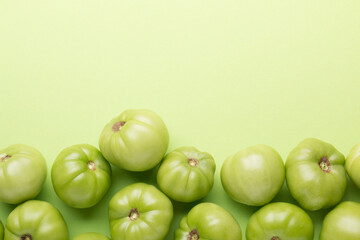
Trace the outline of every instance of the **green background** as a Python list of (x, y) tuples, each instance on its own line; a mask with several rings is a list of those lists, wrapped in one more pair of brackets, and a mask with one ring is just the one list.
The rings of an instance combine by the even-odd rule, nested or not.
[[(248, 146), (261, 143), (274, 147), (285, 160), (290, 150), (306, 137), (315, 137), (331, 143), (344, 154), (348, 154), (351, 147), (360, 141), (360, 0), (333, 1), (313, 0), (294, 1), (236, 0), (213, 1), (209, 0), (145, 0), (125, 1), (65, 0), (61, 1), (45, 0), (20, 1), (0, 0), (0, 111), (0, 149), (17, 142), (37, 147), (46, 156), (49, 171), (53, 161), (62, 149), (74, 144), (87, 143), (97, 146), (100, 133), (106, 122), (127, 108), (148, 108), (158, 113), (168, 126), (170, 137), (169, 151), (184, 145), (194, 146), (213, 155), (217, 162), (216, 181), (213, 189), (203, 201), (218, 203), (231, 212), (240, 223), (244, 235), (248, 217), (259, 208), (245, 206), (230, 199), (221, 186), (219, 173), (225, 157)], [(128, 173), (113, 167), (113, 185), (105, 198), (97, 206), (87, 210), (72, 209), (60, 201), (53, 191), (49, 174), (45, 186), (38, 199), (47, 200), (61, 210), (68, 224), (71, 237), (86, 231), (94, 231), (108, 235), (107, 205), (110, 198), (120, 189), (133, 182), (143, 181), (155, 183), (156, 170), (143, 173)], [(174, 203), (175, 217), (167, 239), (171, 239), (180, 219), (195, 203), (189, 204)], [(350, 181), (344, 199), (360, 202), (360, 191)], [(310, 213), (316, 225), (316, 240), (327, 210)], [(285, 186), (274, 201), (294, 202)], [(14, 206), (0, 203), (0, 217), (3, 222)]]

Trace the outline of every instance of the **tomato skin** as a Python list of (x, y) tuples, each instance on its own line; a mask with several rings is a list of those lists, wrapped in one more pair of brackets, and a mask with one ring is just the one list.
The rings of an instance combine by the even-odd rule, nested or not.
[(124, 188), (114, 195), (109, 204), (109, 214), (110, 228), (112, 240), (159, 240), (164, 239), (169, 230), (173, 215), (173, 205), (166, 195), (153, 186), (145, 183), (135, 183)]
[(355, 184), (359, 189), (360, 187), (360, 143), (359, 143), (356, 145), (351, 149), (349, 154), (345, 162), (345, 167), (348, 174), (350, 178)]
[(166, 155), (161, 164), (157, 174), (157, 182), (161, 190), (168, 196), (176, 201), (185, 202), (191, 202), (202, 198), (206, 196), (213, 186), (214, 182), (214, 175), (216, 167), (215, 161), (211, 155), (205, 152), (201, 152), (193, 147), (181, 147)]
[(68, 240), (68, 231), (67, 226), (61, 214), (55, 207), (48, 203), (44, 201), (34, 200), (30, 200), (18, 206), (10, 213), (7, 219), (6, 223), (4, 240), (14, 240), (29, 239), (24, 236), (30, 236), (34, 240)]
[(187, 215), (183, 217), (180, 223), (180, 227), (175, 232), (175, 240), (201, 239), (208, 240), (216, 240), (220, 239), (225, 240), (242, 240), (242, 234), (241, 229), (238, 223), (232, 215), (228, 211), (216, 204), (212, 203), (200, 203), (191, 209)]
[(222, 165), (221, 174), (221, 181), (224, 188), (227, 193), (233, 200), (251, 206), (261, 206), (271, 201), (280, 190), (283, 185), (285, 177), (285, 170), (284, 163), (280, 155), (274, 149), (266, 145), (261, 144), (249, 147), (227, 158)]
[(295, 205), (288, 203), (277, 202), (275, 203), (271, 203), (263, 207), (252, 215), (249, 220), (246, 231), (246, 240), (255, 240), (264, 239), (269, 240), (274, 239), (287, 240), (313, 240), (314, 236), (314, 228), (312, 220), (305, 211)]
[(313, 138), (308, 138), (299, 143), (299, 145), (290, 152), (285, 164), (287, 185), (291, 194), (304, 209), (312, 211), (328, 208), (335, 205), (340, 202), (345, 192), (347, 183), (344, 165), (345, 161), (345, 157), (329, 143)]
[(109, 189), (111, 182), (111, 166), (104, 158), (100, 152), (94, 147), (88, 144), (77, 144), (62, 150), (54, 162), (51, 171), (51, 176), (54, 189), (60, 199), (66, 203), (66, 204), (75, 208), (88, 208), (94, 206), (102, 199)]
[(337, 240), (341, 239), (352, 240), (360, 240), (360, 204), (356, 202), (349, 201), (345, 201), (338, 205), (325, 216), (322, 229), (320, 235), (320, 240)]
[(88, 232), (90, 233), (85, 233), (78, 235), (74, 238), (71, 240), (110, 240), (109, 238), (101, 234), (92, 232)]
[(3, 240), (4, 234), (4, 228), (2, 223), (0, 220), (0, 240)]
[(0, 201), (10, 204), (18, 204), (30, 199), (34, 198), (39, 194), (43, 187), (47, 174), (47, 169), (46, 162), (42, 154), (36, 149), (30, 146), (22, 144), (14, 144), (4, 149), (0, 150)]
[(149, 110), (143, 109), (130, 109), (123, 112), (118, 116), (111, 120), (104, 128), (100, 136), (99, 142), (100, 150), (106, 159), (113, 164), (123, 169), (130, 171), (146, 171), (156, 166), (161, 161), (167, 150), (169, 142), (169, 136), (167, 128), (165, 124), (157, 114)]

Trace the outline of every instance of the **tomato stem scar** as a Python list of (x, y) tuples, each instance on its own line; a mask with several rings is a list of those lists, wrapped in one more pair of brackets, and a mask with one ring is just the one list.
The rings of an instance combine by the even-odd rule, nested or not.
[(188, 164), (192, 167), (196, 167), (199, 163), (199, 161), (197, 159), (193, 158), (189, 158), (188, 160)]
[(193, 230), (189, 232), (189, 234), (187, 238), (187, 240), (196, 240), (200, 239), (200, 237), (199, 232), (195, 229), (193, 229)]
[(138, 219), (140, 216), (140, 215), (139, 211), (135, 208), (133, 210), (132, 208), (129, 214), (129, 217), (130, 221), (134, 221)]
[(121, 131), (119, 130), (124, 126), (126, 122), (125, 121), (121, 121), (119, 122), (115, 122), (112, 127), (112, 130), (115, 132)]
[(323, 172), (328, 173), (331, 171), (331, 165), (329, 160), (327, 156), (323, 156), (320, 160), (318, 164), (319, 164), (319, 166)]
[(11, 157), (11, 156), (5, 153), (1, 154), (0, 155), (0, 161), (3, 162), (7, 159)]
[(31, 235), (29, 234), (25, 234), (21, 236), (20, 240), (32, 240), (33, 239)]
[(96, 165), (95, 162), (91, 161), (88, 161), (87, 164), (88, 168), (93, 171), (97, 170), (96, 169)]

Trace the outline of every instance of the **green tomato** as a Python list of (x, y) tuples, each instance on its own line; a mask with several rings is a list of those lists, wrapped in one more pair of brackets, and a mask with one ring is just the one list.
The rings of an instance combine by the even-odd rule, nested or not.
[(342, 202), (326, 215), (320, 235), (320, 240), (337, 240), (341, 239), (352, 240), (360, 240), (360, 204), (355, 202), (348, 201), (346, 202)]
[(4, 228), (2, 223), (0, 220), (0, 240), (3, 240), (4, 234)]
[(55, 207), (48, 203), (43, 201), (35, 200), (30, 200), (16, 207), (10, 214), (6, 222), (5, 232), (5, 236), (4, 240), (68, 240), (68, 230), (65, 222), (61, 214)]
[(280, 190), (284, 182), (285, 176), (285, 170), (283, 161), (280, 155), (272, 148), (266, 145), (259, 145), (251, 146), (227, 158), (223, 164), (221, 171), (221, 181), (224, 188), (231, 198), (238, 202), (252, 206), (261, 206), (271, 201)]
[(330, 144), (314, 138), (309, 138), (304, 140), (294, 149), (290, 153), (285, 164), (287, 185), (292, 195), (304, 209), (313, 211), (330, 207), (335, 205), (340, 202), (344, 194), (346, 187), (346, 175), (344, 165), (345, 160), (344, 155), (339, 152)]
[(0, 150), (0, 201), (11, 204), (17, 204), (36, 197), (42, 189), (47, 175), (47, 168), (45, 159), (39, 151), (32, 147), (21, 144), (15, 144), (4, 149)]
[(187, 215), (183, 217), (180, 223), (180, 228), (175, 231), (175, 240), (219, 240), (217, 239), (226, 240), (242, 240), (242, 234), (241, 229), (238, 223), (232, 215), (227, 211), (223, 208), (213, 203), (200, 203), (191, 209)]
[(197, 200), (206, 196), (213, 186), (214, 180), (214, 175), (216, 167), (215, 161), (211, 155), (205, 152), (201, 152), (193, 147), (181, 147), (166, 155), (157, 173), (157, 182), (161, 190), (171, 198), (177, 201), (186, 202), (191, 202)]
[(118, 116), (111, 120), (104, 128), (101, 134), (99, 142), (100, 149), (106, 159), (115, 165), (126, 170), (133, 171), (146, 171), (156, 166), (161, 160), (166, 153), (169, 141), (169, 134), (166, 126), (160, 117), (150, 110), (140, 109), (142, 110), (127, 110), (123, 112)]
[(111, 181), (111, 166), (103, 157), (101, 153), (93, 146), (86, 144), (78, 144), (64, 149), (57, 157), (52, 167), (51, 176), (54, 189), (60, 199), (70, 206), (77, 208), (87, 208), (96, 205), (104, 196), (110, 187)]
[(151, 185), (143, 183), (135, 183), (124, 188), (114, 195), (109, 204), (109, 217), (111, 234), (112, 240), (160, 240), (164, 238), (169, 230), (173, 215), (173, 207), (171, 201), (161, 192), (158, 189)]
[(347, 158), (345, 163), (345, 167), (348, 174), (351, 179), (359, 189), (360, 187), (360, 143), (356, 145), (351, 149), (351, 150), (348, 157)]
[(90, 232), (92, 233), (84, 233), (79, 235), (72, 239), (75, 240), (109, 240), (109, 238), (101, 234), (97, 233), (96, 233)]
[(277, 202), (266, 205), (252, 215), (249, 220), (246, 231), (246, 240), (257, 240), (261, 239), (266, 240), (313, 240), (314, 234), (314, 228), (312, 220), (306, 212), (300, 208), (292, 204), (288, 203)]

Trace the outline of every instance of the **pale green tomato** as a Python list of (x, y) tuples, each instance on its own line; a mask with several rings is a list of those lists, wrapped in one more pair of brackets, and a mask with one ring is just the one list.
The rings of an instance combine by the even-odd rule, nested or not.
[(113, 164), (126, 170), (133, 171), (146, 171), (156, 166), (161, 160), (166, 153), (169, 141), (169, 136), (167, 128), (165, 124), (157, 114), (149, 110), (143, 109), (138, 109), (134, 110), (127, 110), (123, 112), (118, 116), (111, 120), (104, 128), (101, 134), (99, 142), (100, 149), (105, 158)]
[(111, 166), (103, 157), (101, 153), (93, 146), (86, 144), (78, 144), (64, 149), (58, 156), (52, 166), (51, 175), (53, 186), (60, 199), (70, 206), (77, 208), (86, 208), (94, 206), (102, 199), (109, 189), (111, 182)]
[(3, 240), (4, 234), (4, 230), (2, 222), (0, 220), (0, 240)]
[(231, 198), (238, 202), (252, 206), (261, 206), (271, 201), (280, 190), (284, 182), (285, 176), (285, 170), (283, 161), (280, 155), (272, 148), (266, 145), (259, 144), (254, 146), (249, 147), (227, 158), (223, 164), (221, 171), (221, 181), (224, 188)]
[(299, 143), (297, 147), (290, 152), (285, 165), (286, 169), (286, 178), (288, 187), (292, 195), (299, 203), (303, 208), (312, 211), (327, 208), (335, 205), (340, 202), (345, 192), (347, 182), (344, 165), (345, 161), (345, 157), (330, 144), (314, 138), (308, 138)]
[(30, 200), (18, 206), (11, 212), (6, 221), (5, 234), (4, 240), (68, 240), (68, 230), (65, 222), (62, 216), (58, 210), (50, 204), (46, 202), (42, 201), (34, 200)]
[(347, 158), (345, 163), (345, 167), (348, 174), (351, 179), (359, 189), (360, 187), (360, 143), (356, 145), (351, 149), (351, 150), (348, 157)]
[(288, 203), (277, 202), (266, 205), (252, 215), (249, 220), (246, 231), (246, 239), (249, 240), (313, 240), (314, 236), (314, 228), (312, 220), (306, 212), (300, 208), (292, 204)]
[(326, 215), (320, 235), (320, 240), (360, 240), (360, 204), (356, 202), (346, 201), (348, 202), (342, 202)]
[(92, 232), (90, 233), (84, 233), (79, 235), (72, 239), (75, 240), (109, 240), (109, 238), (101, 234)]
[(166, 156), (161, 164), (157, 174), (157, 182), (161, 190), (172, 199), (183, 202), (191, 202), (197, 200), (206, 196), (213, 186), (214, 180), (214, 175), (216, 167), (215, 161), (211, 155), (205, 152), (201, 152), (193, 147), (181, 147), (166, 155)]
[(200, 203), (191, 209), (187, 215), (183, 217), (180, 223), (180, 228), (175, 231), (175, 240), (242, 240), (242, 234), (241, 229), (238, 223), (232, 215), (227, 211), (223, 208), (213, 203)]
[(39, 194), (43, 187), (47, 174), (46, 161), (40, 152), (33, 147), (21, 144), (15, 144), (4, 149), (0, 150), (0, 201), (11, 204), (18, 204), (24, 201), (35, 198)]
[(163, 240), (169, 230), (173, 215), (173, 207), (171, 201), (161, 192), (158, 189), (151, 185), (143, 183), (135, 183), (124, 188), (114, 195), (109, 204), (109, 215), (111, 235), (113, 240)]

